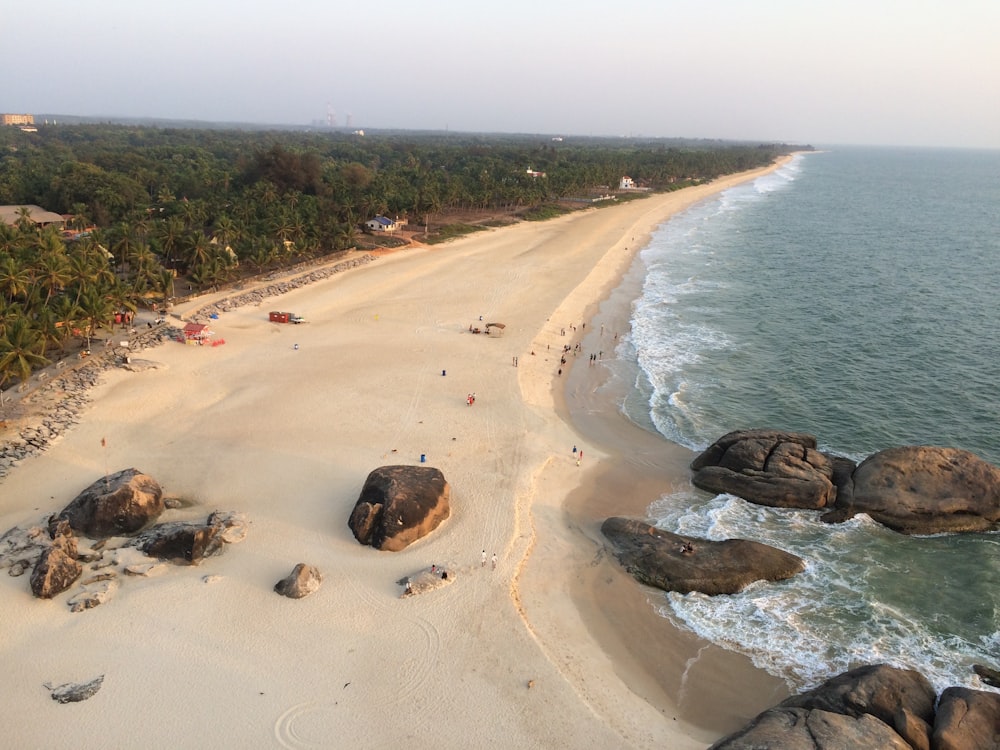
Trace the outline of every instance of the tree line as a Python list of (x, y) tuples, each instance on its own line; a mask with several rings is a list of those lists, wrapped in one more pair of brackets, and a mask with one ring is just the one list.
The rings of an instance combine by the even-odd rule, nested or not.
[[(0, 224), (0, 386), (27, 378), (54, 355), (64, 353), (69, 338), (110, 327), (116, 312), (135, 311), (145, 298), (173, 296), (174, 277), (181, 274), (196, 291), (226, 281), (238, 272), (256, 272), (354, 247), (364, 221), (381, 214), (422, 223), (435, 213), (465, 209), (528, 209), (618, 183), (627, 174), (656, 192), (764, 165), (797, 147), (781, 144), (741, 144), (700, 141), (577, 138), (557, 142), (543, 137), (399, 132), (373, 133), (221, 130), (105, 125), (41, 126), (35, 134), (0, 127), (0, 205), (34, 204), (69, 217), (80, 235), (70, 241), (57, 230), (37, 228), (25, 213), (13, 226)], [(530, 176), (528, 169), (547, 173), (543, 180)]]

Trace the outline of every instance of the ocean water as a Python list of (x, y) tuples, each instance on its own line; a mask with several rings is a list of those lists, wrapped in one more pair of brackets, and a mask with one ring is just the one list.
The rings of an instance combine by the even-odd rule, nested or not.
[[(733, 429), (767, 427), (812, 433), (823, 449), (859, 460), (886, 447), (923, 444), (963, 448), (1000, 466), (1000, 370), (996, 347), (1000, 318), (1000, 152), (946, 150), (835, 148), (799, 156), (776, 172), (702, 203), (661, 226), (638, 260), (645, 276), (641, 296), (633, 303), (631, 331), (618, 344), (619, 374), (635, 384), (623, 407), (632, 420), (698, 451)], [(749, 537), (789, 551), (807, 560), (807, 571), (786, 582), (756, 585), (735, 596), (665, 595), (662, 615), (724, 647), (745, 653), (758, 665), (800, 690), (862, 663), (886, 662), (923, 671), (939, 691), (952, 684), (987, 689), (970, 670), (975, 662), (1000, 668), (1000, 533), (906, 538), (862, 516), (842, 525), (823, 525), (815, 512), (768, 509), (728, 496), (692, 491), (660, 498), (649, 511), (663, 529), (714, 539)]]

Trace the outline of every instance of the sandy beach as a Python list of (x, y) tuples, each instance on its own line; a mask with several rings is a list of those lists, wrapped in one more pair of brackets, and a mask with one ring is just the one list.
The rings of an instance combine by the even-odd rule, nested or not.
[[(40, 523), (106, 472), (133, 466), (154, 477), (184, 507), (167, 511), (160, 520), (203, 520), (213, 510), (239, 511), (250, 521), (246, 540), (201, 563), (149, 578), (124, 578), (112, 601), (82, 613), (70, 613), (65, 594), (47, 602), (32, 597), (26, 576), (0, 576), (3, 678), (0, 694), (11, 718), (5, 733), (12, 748), (185, 747), (702, 748), (785, 695), (784, 686), (739, 658), (677, 630), (652, 610), (656, 595), (628, 578), (603, 548), (598, 527), (607, 515), (641, 515), (660, 494), (688, 483), (688, 452), (628, 423), (617, 411), (604, 367), (587, 367), (588, 354), (615, 350), (600, 340), (626, 330), (629, 300), (609, 300), (652, 230), (676, 212), (766, 170), (607, 208), (484, 232), (442, 246), (404, 249), (262, 304), (235, 309), (210, 322), (221, 347), (167, 344), (134, 354), (158, 366), (142, 372), (107, 371), (79, 423), (40, 455), (25, 460), (0, 482), (0, 530)], [(431, 535), (398, 553), (359, 546), (346, 523), (367, 474), (380, 465), (421, 463), (441, 469), (451, 488), (451, 517)], [(272, 589), (300, 561), (320, 568), (325, 583), (310, 597), (291, 601)], [(449, 571), (452, 585), (404, 599), (399, 581), (434, 564)], [(90, 700), (61, 706), (44, 687), (101, 676), (104, 685)], [(268, 309), (295, 311), (310, 322), (298, 326), (268, 323)], [(504, 322), (503, 336), (473, 335), (468, 327)], [(171, 312), (187, 317), (212, 299), (200, 297)], [(562, 348), (579, 344), (582, 352), (561, 364)], [(480, 561), (481, 551), (497, 555), (497, 569)]]

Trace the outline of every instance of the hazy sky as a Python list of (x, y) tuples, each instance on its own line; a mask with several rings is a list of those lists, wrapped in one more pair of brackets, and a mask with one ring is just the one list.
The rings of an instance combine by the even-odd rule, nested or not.
[(526, 0), (383, 0), (376, 2), (325, 0), (52, 0), (43, 4), (2, 0), (0, 7), (0, 111), (105, 116), (141, 116), (263, 123), (309, 124), (335, 112), (337, 124), (364, 127), (593, 135), (681, 136), (823, 144), (882, 144), (1000, 148), (1000, 0)]

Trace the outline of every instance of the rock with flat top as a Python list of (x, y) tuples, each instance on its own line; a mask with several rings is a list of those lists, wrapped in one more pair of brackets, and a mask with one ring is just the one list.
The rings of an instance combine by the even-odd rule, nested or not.
[(620, 562), (631, 575), (642, 583), (662, 589), (686, 594), (695, 591), (711, 595), (737, 593), (758, 580), (776, 581), (788, 578), (804, 570), (804, 562), (794, 555), (758, 542), (739, 539), (712, 541), (673, 534), (639, 520), (613, 517), (603, 522), (602, 532), (611, 543)]

